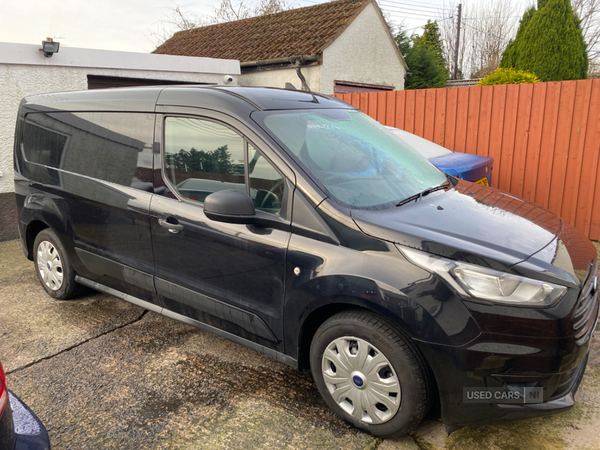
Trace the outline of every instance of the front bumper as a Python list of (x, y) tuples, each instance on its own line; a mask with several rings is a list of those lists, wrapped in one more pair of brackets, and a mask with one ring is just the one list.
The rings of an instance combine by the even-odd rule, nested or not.
[[(443, 421), (450, 428), (508, 421), (561, 412), (573, 406), (575, 394), (584, 375), (593, 334), (597, 327), (599, 314), (598, 267), (595, 259), (590, 262), (581, 279), (582, 285), (576, 297), (567, 295), (555, 308), (523, 310), (511, 310), (507, 308), (470, 306), (471, 312), (484, 332), (472, 341), (462, 346), (446, 346), (421, 342), (420, 347), (428, 360), (438, 383)], [(536, 390), (537, 397), (514, 399), (495, 395), (499, 392), (526, 392)], [(477, 393), (469, 396), (467, 392)]]
[[(562, 345), (561, 339), (540, 339), (484, 334), (464, 347), (454, 347), (422, 343), (420, 347), (428, 360), (436, 378), (440, 396), (442, 421), (449, 427), (462, 427), (468, 425), (483, 425), (489, 423), (498, 423), (560, 412), (574, 406), (574, 397), (585, 370), (591, 340), (580, 346)], [(470, 403), (465, 398), (465, 388), (475, 391), (518, 390), (524, 387), (542, 389), (541, 403), (510, 403), (492, 399), (484, 403)]]
[[(485, 332), (464, 346), (448, 346), (425, 343), (419, 345), (430, 363), (439, 387), (442, 417), (445, 424), (451, 428), (515, 420), (560, 412), (574, 406), (574, 397), (585, 371), (592, 336), (598, 323), (599, 311), (597, 280), (597, 270), (595, 266), (588, 273), (581, 294), (566, 319), (556, 321), (557, 337), (531, 337)], [(465, 395), (466, 391), (477, 392), (520, 391), (537, 387), (538, 398), (530, 403), (524, 399), (520, 402), (509, 402), (485, 394), (483, 401), (471, 402)]]

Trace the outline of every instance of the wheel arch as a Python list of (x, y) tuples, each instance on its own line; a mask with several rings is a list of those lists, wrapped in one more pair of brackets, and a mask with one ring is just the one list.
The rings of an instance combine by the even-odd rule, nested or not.
[(29, 223), (26, 228), (25, 236), (25, 240), (27, 252), (27, 257), (29, 260), (33, 260), (34, 249), (33, 248), (35, 240), (38, 234), (45, 229), (50, 228), (48, 224), (40, 220), (36, 219)]
[(310, 312), (303, 321), (299, 331), (298, 341), (298, 368), (301, 370), (310, 369), (310, 364), (309, 359), (310, 347), (314, 334), (321, 325), (332, 316), (341, 312), (352, 311), (360, 311), (374, 314), (389, 322), (401, 333), (408, 339), (413, 340), (408, 325), (377, 304), (366, 304), (360, 299), (341, 297), (336, 297), (320, 303), (325, 303)]
[(46, 192), (35, 192), (29, 194), (25, 199), (23, 207), (18, 211), (20, 232), (23, 245), (26, 255), (29, 260), (33, 260), (33, 245), (38, 234), (45, 229), (50, 229), (57, 234), (63, 245), (68, 244), (64, 238), (70, 228), (68, 213), (66, 209), (60, 207), (60, 204)]

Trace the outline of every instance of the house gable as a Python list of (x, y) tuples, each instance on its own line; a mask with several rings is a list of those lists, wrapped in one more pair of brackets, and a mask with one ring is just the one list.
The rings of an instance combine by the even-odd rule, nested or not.
[(404, 77), (407, 70), (407, 66), (393, 39), (381, 12), (374, 2), (370, 2), (352, 23), (334, 40), (324, 49), (322, 61), (320, 87), (322, 93), (334, 93), (335, 80), (375, 85), (392, 86), (395, 90), (404, 89)]

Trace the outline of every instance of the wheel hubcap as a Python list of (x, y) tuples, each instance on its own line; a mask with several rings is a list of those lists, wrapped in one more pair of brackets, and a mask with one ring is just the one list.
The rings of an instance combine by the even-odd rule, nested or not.
[(325, 383), (333, 400), (347, 413), (356, 419), (369, 424), (380, 424), (388, 421), (396, 414), (400, 406), (401, 390), (398, 378), (390, 362), (375, 346), (360, 338), (345, 336), (332, 341), (324, 352), (322, 360), (322, 371)]
[(56, 247), (50, 241), (42, 241), (39, 245), (37, 251), (37, 263), (40, 275), (41, 278), (46, 286), (52, 290), (56, 290), (60, 289), (63, 283), (64, 276), (63, 272), (62, 259)]

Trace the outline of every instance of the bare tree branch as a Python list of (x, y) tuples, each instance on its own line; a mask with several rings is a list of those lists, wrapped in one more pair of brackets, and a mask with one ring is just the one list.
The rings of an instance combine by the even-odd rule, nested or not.
[(244, 19), (257, 16), (278, 13), (292, 8), (292, 4), (285, 0), (258, 0), (258, 2), (251, 2), (248, 0), (221, 0), (220, 4), (216, 11), (212, 23), (220, 23)]
[(257, 16), (278, 13), (292, 8), (294, 5), (287, 0), (220, 0), (219, 6), (216, 8), (213, 16), (201, 17), (193, 13), (187, 11), (183, 11), (179, 5), (173, 0), (172, 5), (166, 8), (167, 12), (164, 19), (157, 23), (157, 32), (150, 31), (150, 39), (156, 47), (160, 46), (176, 32), (226, 22), (244, 19)]
[[(511, 38), (514, 38), (525, 4), (515, 4), (515, 0), (489, 0), (472, 5), (463, 0), (448, 0), (444, 5), (445, 17), (439, 22), (446, 51), (445, 56), (450, 68), (452, 67), (456, 43), (457, 22), (456, 15), (458, 4), (462, 2), (462, 16), (460, 44), (458, 59), (459, 70), (464, 78), (475, 77), (482, 77), (494, 71), (499, 65), (502, 54)], [(580, 0), (584, 1), (600, 1), (600, 0)]]
[(600, 0), (570, 0), (574, 11), (581, 21), (582, 30), (587, 44), (588, 54), (591, 64), (590, 66), (598, 64), (600, 57)]
[(486, 3), (480, 3), (471, 9), (471, 17), (465, 21), (465, 26), (471, 29), (472, 37), (472, 49), (469, 62), (470, 66), (469, 72), (476, 77), (483, 77), (495, 71), (499, 66), (502, 55), (511, 38), (515, 36), (518, 23), (514, 14), (514, 2), (510, 0), (492, 1)]
[(157, 31), (150, 31), (150, 39), (156, 48), (163, 44), (167, 40), (171, 38), (175, 32), (180, 31), (188, 30), (208, 25), (212, 22), (207, 16), (203, 18), (193, 13), (182, 11), (179, 5), (173, 1), (171, 6), (167, 7), (166, 6), (167, 12), (164, 14), (166, 18), (156, 23)]
[[(448, 69), (453, 73), (454, 61), (454, 56), (456, 51), (457, 19), (458, 4), (462, 3), (462, 16), (467, 18), (470, 10), (468, 3), (460, 0), (450, 0), (445, 2), (443, 8), (440, 13), (442, 17), (439, 21), (440, 33), (444, 42), (444, 54)], [(461, 31), (460, 42), (458, 52), (458, 66), (459, 78), (461, 78), (463, 64), (471, 38), (466, 37), (469, 30), (465, 27), (461, 26)]]

